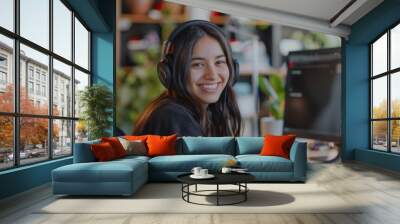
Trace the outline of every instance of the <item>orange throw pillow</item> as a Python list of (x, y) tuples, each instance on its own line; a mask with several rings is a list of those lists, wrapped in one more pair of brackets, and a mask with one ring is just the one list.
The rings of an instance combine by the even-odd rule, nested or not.
[(124, 157), (126, 156), (126, 152), (122, 145), (118, 139), (117, 137), (103, 137), (101, 140), (101, 142), (106, 142), (110, 143), (110, 144), (114, 150), (117, 157), (118, 158)]
[(263, 147), (260, 153), (260, 155), (265, 156), (278, 156), (290, 159), (290, 149), (296, 137), (295, 135), (285, 135), (281, 136), (265, 135), (264, 138), (264, 142)]
[(177, 136), (175, 133), (174, 135), (166, 136), (152, 135), (148, 135), (146, 142), (147, 143), (148, 151), (148, 156), (155, 157), (153, 156), (170, 155), (175, 155), (176, 153), (176, 146), (175, 148)]
[(103, 161), (107, 161), (112, 160), (117, 158), (117, 157), (113, 148), (111, 144), (107, 142), (102, 142), (104, 143), (94, 144), (91, 145), (91, 149), (96, 159), (96, 160), (101, 162)]
[(145, 142), (148, 136), (146, 135), (143, 135), (139, 136), (121, 136), (127, 140), (132, 141), (134, 141), (139, 140)]

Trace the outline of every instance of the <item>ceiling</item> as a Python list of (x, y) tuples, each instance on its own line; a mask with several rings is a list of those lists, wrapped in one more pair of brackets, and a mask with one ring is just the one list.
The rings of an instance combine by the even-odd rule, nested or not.
[(256, 19), (262, 19), (273, 23), (300, 28), (326, 33), (343, 37), (348, 37), (351, 31), (351, 25), (357, 21), (363, 16), (384, 1), (382, 0), (250, 0), (246, 1), (242, 0), (168, 0), (168, 1), (221, 12), (237, 16), (241, 16)]
[[(338, 12), (352, 0), (303, 0), (299, 1), (287, 0), (252, 0), (245, 3), (245, 4), (253, 6), (258, 7), (273, 9), (284, 12), (321, 19), (328, 20), (334, 16)], [(228, 2), (240, 3), (244, 3), (246, 1), (234, 0), (225, 0)]]

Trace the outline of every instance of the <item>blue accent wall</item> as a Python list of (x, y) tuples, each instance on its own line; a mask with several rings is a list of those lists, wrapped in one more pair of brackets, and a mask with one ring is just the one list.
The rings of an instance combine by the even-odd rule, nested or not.
[(344, 143), (342, 149), (342, 158), (345, 160), (354, 160), (354, 149), (358, 147), (367, 148), (369, 139), (369, 87), (368, 78), (369, 74), (368, 45), (351, 44), (347, 42), (344, 48), (344, 56), (343, 58), (345, 66), (345, 74), (344, 81), (342, 85), (345, 89), (346, 97), (343, 105), (345, 114), (343, 115), (344, 129), (343, 134), (345, 134)]
[(384, 168), (399, 172), (400, 172), (400, 155), (395, 155), (391, 153), (377, 151), (373, 151), (364, 149), (356, 149), (355, 152), (355, 160), (358, 161), (369, 164), (370, 165)]
[(350, 38), (344, 43), (343, 62), (345, 75), (342, 87), (345, 95), (343, 103), (344, 110), (342, 115), (343, 119), (343, 137), (342, 160), (355, 160), (388, 169), (395, 170), (399, 170), (400, 157), (395, 155), (369, 150), (370, 135), (369, 112), (370, 99), (369, 94), (369, 44), (381, 34), (393, 25), (400, 22), (400, 0), (386, 0), (361, 19), (352, 25)]
[(97, 7), (103, 17), (105, 22), (110, 29), (106, 32), (92, 32), (91, 42), (92, 44), (92, 75), (93, 73), (92, 82), (95, 83), (100, 83), (108, 86), (113, 94), (113, 114), (112, 118), (113, 124), (109, 129), (110, 134), (114, 136), (116, 127), (116, 107), (115, 78), (116, 74), (115, 55), (115, 39), (116, 25), (115, 27), (116, 19), (116, 8), (115, 1), (104, 1), (98, 0)]
[[(114, 94), (115, 90), (115, 22), (116, 18), (115, 11), (116, 0), (66, 0), (70, 5), (88, 27), (92, 33), (91, 42), (92, 46), (91, 57), (92, 65), (91, 63), (92, 79), (92, 83), (102, 83), (107, 85)], [(56, 168), (62, 166), (72, 163), (72, 157), (59, 159), (12, 169), (4, 171), (0, 171), (0, 199), (22, 192), (47, 183), (51, 181), (51, 171)], [(110, 127), (110, 131), (115, 131), (115, 101), (114, 99), (114, 104), (113, 127)]]
[(22, 192), (38, 186), (42, 185), (51, 181), (51, 171), (56, 168), (62, 166), (67, 165), (72, 163), (72, 157), (57, 160), (47, 161), (43, 163), (35, 164), (1, 172), (0, 175), (1, 190), (0, 191), (0, 199)]
[[(107, 4), (111, 4), (115, 3), (115, 0), (66, 0), (73, 10), (79, 14), (80, 18), (82, 18), (87, 26), (90, 27), (91, 31), (96, 32), (108, 32), (112, 30), (113, 23), (109, 23), (105, 20), (112, 20), (103, 15), (104, 12), (100, 10), (100, 5)], [(113, 8), (109, 8), (110, 11)]]

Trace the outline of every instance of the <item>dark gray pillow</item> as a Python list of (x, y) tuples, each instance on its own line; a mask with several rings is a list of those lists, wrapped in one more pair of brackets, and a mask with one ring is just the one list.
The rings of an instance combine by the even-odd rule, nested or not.
[(127, 156), (130, 155), (146, 156), (147, 154), (147, 150), (145, 145), (143, 141), (139, 140), (127, 140), (123, 138), (119, 137), (118, 138), (119, 140), (126, 152)]

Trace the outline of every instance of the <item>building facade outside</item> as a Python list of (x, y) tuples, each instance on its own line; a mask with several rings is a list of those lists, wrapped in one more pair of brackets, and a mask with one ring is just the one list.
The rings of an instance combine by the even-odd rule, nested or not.
[[(72, 120), (63, 118), (72, 118), (72, 99), (73, 95), (72, 90), (72, 70), (70, 66), (66, 66), (70, 69), (62, 72), (57, 66), (55, 61), (53, 65), (53, 87), (51, 95), (49, 92), (49, 67), (35, 59), (27, 56), (22, 49), (20, 55), (20, 112), (29, 115), (49, 115), (49, 100), (52, 95), (53, 99), (53, 116), (60, 117), (60, 119), (53, 119), (52, 125), (53, 131), (52, 139), (53, 149), (53, 158), (72, 154)], [(25, 164), (48, 159), (49, 155), (48, 148), (48, 118), (20, 117), (20, 154), (21, 164)], [(14, 104), (13, 93), (15, 86), (13, 69), (14, 59), (12, 47), (0, 41), (0, 100), (0, 111), (12, 113)], [(0, 144), (0, 169), (11, 166), (13, 162), (13, 137), (4, 135), (12, 134), (13, 130), (12, 117), (6, 116), (0, 116), (0, 118), (5, 118), (10, 130), (6, 131), (0, 132), (0, 138), (4, 140)], [(75, 117), (80, 117), (79, 97), (75, 97)], [(41, 134), (33, 133), (39, 122), (47, 130)], [(78, 79), (75, 79), (76, 96), (83, 89)], [(87, 139), (84, 133), (80, 133), (78, 129), (75, 135), (78, 141)], [(83, 81), (84, 86), (89, 84)], [(31, 125), (34, 129), (28, 129)]]

